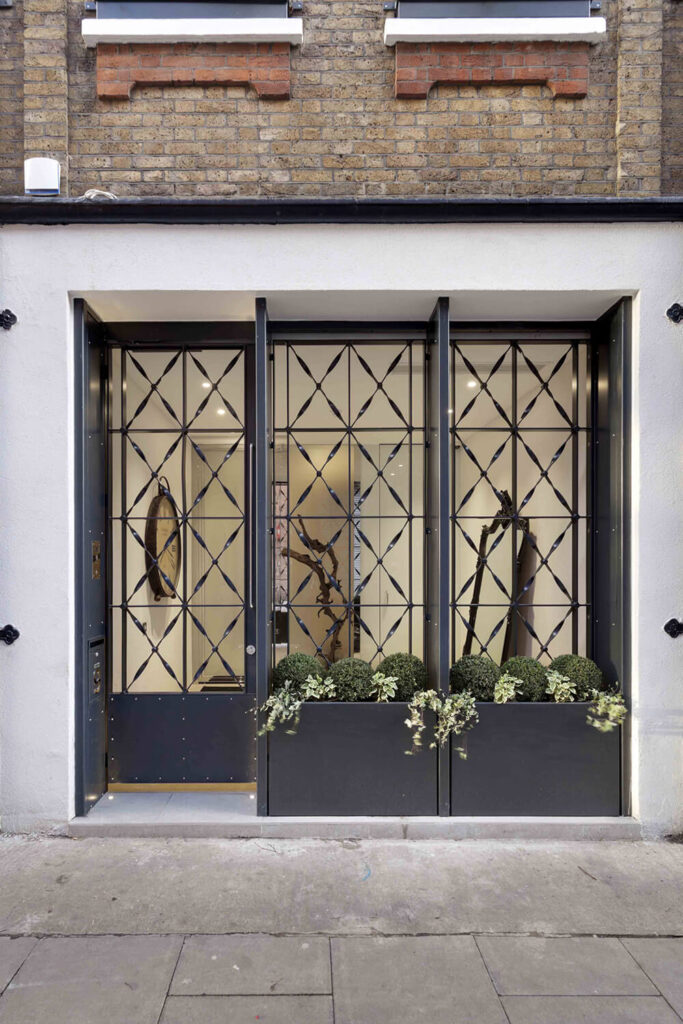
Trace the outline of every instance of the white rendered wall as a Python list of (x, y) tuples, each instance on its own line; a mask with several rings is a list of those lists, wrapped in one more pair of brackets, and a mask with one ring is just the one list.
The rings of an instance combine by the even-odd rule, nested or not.
[(512, 225), (221, 227), (124, 226), (6, 227), (0, 231), (1, 303), (16, 312), (19, 323), (0, 339), (0, 618), (21, 630), (20, 641), (0, 651), (0, 810), (4, 829), (62, 824), (73, 812), (73, 587), (73, 387), (71, 297), (85, 295), (103, 315), (157, 318), (244, 318), (256, 294), (268, 297), (272, 316), (359, 316), (424, 318), (438, 295), (450, 295), (452, 316), (547, 318), (597, 316), (620, 294), (634, 295), (633, 382), (633, 764), (634, 810), (649, 835), (683, 830), (683, 689), (681, 685), (681, 644), (664, 635), (662, 624), (672, 615), (683, 618), (683, 499), (680, 486), (683, 421), (680, 412), (683, 328), (667, 321), (664, 310), (679, 298), (683, 273), (683, 229), (673, 225), (636, 225)]

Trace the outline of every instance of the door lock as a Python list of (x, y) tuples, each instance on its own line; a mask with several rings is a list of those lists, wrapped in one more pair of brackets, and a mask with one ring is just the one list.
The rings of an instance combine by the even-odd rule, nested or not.
[(248, 644), (246, 647), (246, 654), (252, 656), (256, 653), (256, 647), (252, 644)]

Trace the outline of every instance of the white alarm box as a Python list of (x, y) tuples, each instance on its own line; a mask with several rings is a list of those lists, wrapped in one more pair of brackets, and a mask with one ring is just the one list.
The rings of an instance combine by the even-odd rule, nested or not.
[(35, 157), (24, 160), (24, 171), (25, 193), (31, 195), (58, 195), (60, 191), (60, 164), (58, 160), (42, 157)]

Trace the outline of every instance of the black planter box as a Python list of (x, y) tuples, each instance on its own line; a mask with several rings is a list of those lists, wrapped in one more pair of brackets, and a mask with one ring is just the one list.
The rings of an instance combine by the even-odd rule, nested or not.
[(509, 704), (477, 703), (479, 722), (466, 737), (467, 760), (461, 759), (454, 748), (451, 753), (451, 814), (458, 816), (612, 816), (620, 814), (620, 729), (603, 734), (586, 723), (588, 703), (513, 703)]
[(418, 754), (407, 756), (405, 752), (411, 748), (412, 734), (405, 724), (408, 713), (407, 703), (309, 703), (303, 707), (298, 732), (289, 736), (281, 726), (269, 735), (269, 814), (279, 816), (370, 816), (437, 815), (437, 751), (427, 749), (433, 733), (433, 720), (427, 720), (423, 748)]

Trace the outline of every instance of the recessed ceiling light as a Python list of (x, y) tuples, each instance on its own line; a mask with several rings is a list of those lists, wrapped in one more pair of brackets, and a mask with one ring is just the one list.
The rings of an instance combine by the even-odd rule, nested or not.
[(217, 409), (217, 415), (221, 415), (222, 416), (226, 414), (226, 410), (222, 408), (218, 408), (220, 409)]
[(205, 389), (209, 389), (211, 385), (210, 386), (210, 382), (206, 381), (205, 381), (203, 382), (202, 383), (202, 387)]
[(469, 380), (467, 383), (467, 387), (470, 388), (474, 388), (478, 385), (477, 384), (475, 380)]

